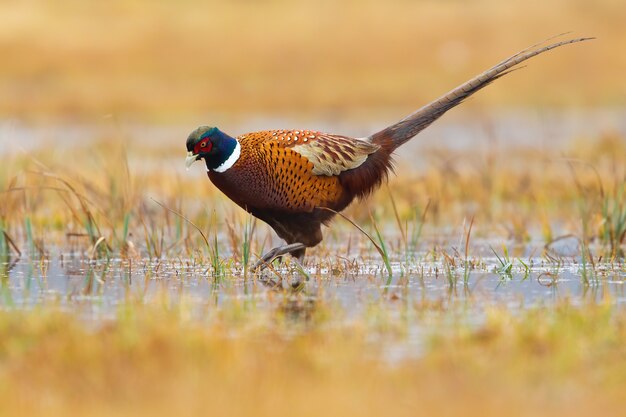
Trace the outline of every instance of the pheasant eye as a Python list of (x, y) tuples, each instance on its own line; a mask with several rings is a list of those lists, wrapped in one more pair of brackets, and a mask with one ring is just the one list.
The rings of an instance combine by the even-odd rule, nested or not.
[(201, 147), (206, 147), (207, 143), (206, 142), (202, 142), (201, 145)]

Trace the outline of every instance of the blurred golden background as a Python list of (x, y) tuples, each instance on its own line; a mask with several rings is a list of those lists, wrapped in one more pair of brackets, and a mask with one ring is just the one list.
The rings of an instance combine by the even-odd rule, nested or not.
[(345, 115), (360, 118), (390, 109), (409, 112), (514, 52), (536, 42), (565, 31), (573, 31), (572, 36), (597, 36), (596, 41), (555, 51), (530, 62), (528, 68), (482, 93), (463, 108), (499, 106), (516, 107), (614, 107), (626, 104), (626, 6), (622, 0), (518, 0), (502, 2), (494, 0), (352, 1), (181, 1), (115, 0), (104, 2), (77, 0), (52, 1), (8, 0), (0, 2), (0, 118), (33, 121), (88, 121), (111, 115), (127, 120), (168, 123), (227, 116), (274, 115), (320, 119)]

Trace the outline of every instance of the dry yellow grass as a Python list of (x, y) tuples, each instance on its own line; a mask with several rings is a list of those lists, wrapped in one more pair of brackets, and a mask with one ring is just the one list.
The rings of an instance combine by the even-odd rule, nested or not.
[(270, 114), (338, 117), (344, 113), (365, 117), (378, 110), (392, 107), (410, 111), (515, 51), (547, 37), (570, 30), (577, 35), (598, 36), (597, 42), (560, 50), (530, 63), (529, 69), (481, 95), (477, 107), (490, 104), (564, 106), (624, 105), (626, 60), (621, 52), (626, 44), (626, 11), (621, 0), (579, 1), (510, 1), (480, 0), (469, 2), (409, 1), (285, 1), (233, 2), (185, 0), (181, 2), (113, 1), (98, 3), (70, 0), (64, 1), (2, 1), (0, 33), (0, 111), (4, 116), (28, 119), (97, 119), (111, 113), (123, 119), (176, 120), (210, 116), (214, 119), (235, 114)]

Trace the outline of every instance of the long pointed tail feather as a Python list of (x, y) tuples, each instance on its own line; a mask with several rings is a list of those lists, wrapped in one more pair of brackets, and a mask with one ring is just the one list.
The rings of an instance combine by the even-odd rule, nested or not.
[(396, 123), (372, 135), (368, 139), (373, 142), (381, 145), (391, 151), (411, 139), (449, 110), (463, 102), (467, 98), (499, 78), (519, 68), (517, 65), (533, 57), (561, 46), (594, 39), (590, 37), (582, 37), (563, 41), (540, 47), (541, 43), (534, 45), (519, 52), (502, 61), (496, 65), (423, 107)]

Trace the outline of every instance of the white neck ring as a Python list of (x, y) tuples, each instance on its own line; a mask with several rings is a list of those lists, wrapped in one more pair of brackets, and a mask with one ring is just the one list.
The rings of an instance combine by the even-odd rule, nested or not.
[(226, 171), (230, 168), (236, 163), (240, 156), (241, 152), (241, 147), (239, 142), (237, 141), (235, 147), (230, 155), (222, 164), (212, 170), (216, 172), (221, 173)]

